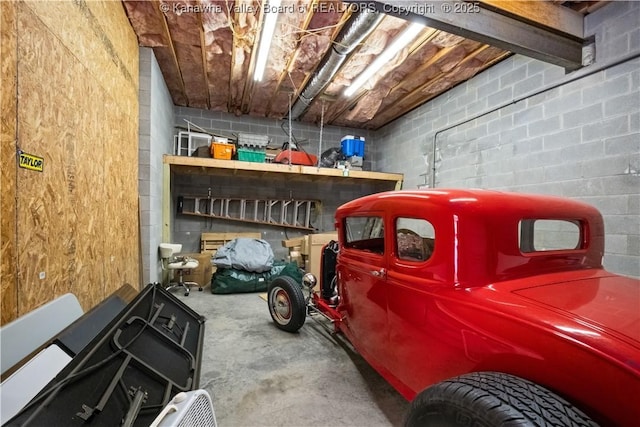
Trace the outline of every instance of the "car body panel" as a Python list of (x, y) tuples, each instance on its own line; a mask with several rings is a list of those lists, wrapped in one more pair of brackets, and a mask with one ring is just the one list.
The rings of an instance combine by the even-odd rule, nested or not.
[[(601, 265), (604, 252), (604, 228), (601, 216), (595, 208), (580, 202), (548, 196), (515, 194), (481, 190), (428, 190), (387, 192), (361, 198), (341, 206), (336, 213), (336, 224), (341, 245), (336, 269), (341, 300), (336, 311), (340, 313), (338, 327), (372, 366), (409, 400), (426, 387), (448, 378), (470, 372), (498, 371), (526, 378), (557, 392), (604, 425), (631, 425), (640, 419), (640, 342), (640, 281), (606, 272)], [(574, 249), (522, 251), (522, 219), (564, 219), (579, 225), (579, 241)], [(428, 260), (414, 262), (401, 259), (397, 254), (395, 220), (400, 217), (421, 218), (432, 224), (435, 230), (435, 244)], [(384, 217), (384, 255), (377, 255), (345, 246), (345, 218), (370, 214), (376, 212)]]
[(634, 280), (629, 278), (616, 276), (596, 277), (579, 281), (574, 280), (533, 287), (516, 291), (520, 295), (545, 304), (550, 307), (564, 311), (568, 316), (575, 317), (577, 321), (589, 323), (591, 331), (587, 334), (595, 334), (598, 329), (602, 331), (617, 335), (619, 339), (624, 340), (637, 345), (640, 341), (640, 307), (638, 303), (640, 299), (640, 288)]
[(386, 362), (386, 350), (385, 345), (388, 332), (388, 324), (386, 320), (386, 286), (383, 279), (373, 274), (374, 271), (379, 271), (384, 268), (383, 263), (385, 257), (376, 255), (368, 255), (369, 262), (360, 262), (352, 259), (347, 268), (340, 271), (340, 279), (348, 290), (348, 305), (342, 305), (343, 318), (347, 319), (349, 330), (362, 341), (362, 346), (366, 348), (382, 362)]

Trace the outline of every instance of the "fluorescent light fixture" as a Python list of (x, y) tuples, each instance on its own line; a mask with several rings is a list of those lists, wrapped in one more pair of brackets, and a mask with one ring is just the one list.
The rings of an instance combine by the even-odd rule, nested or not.
[(348, 97), (351, 96), (366, 82), (386, 64), (402, 49), (407, 45), (414, 40), (417, 35), (425, 28), (424, 25), (417, 23), (411, 23), (400, 35), (395, 38), (392, 42), (358, 77), (353, 80), (349, 87), (345, 90), (344, 95)]
[(265, 70), (272, 39), (275, 29), (276, 22), (278, 17), (278, 10), (282, 0), (269, 0), (265, 7), (265, 14), (262, 31), (256, 64), (254, 72), (254, 81), (262, 81), (263, 75)]

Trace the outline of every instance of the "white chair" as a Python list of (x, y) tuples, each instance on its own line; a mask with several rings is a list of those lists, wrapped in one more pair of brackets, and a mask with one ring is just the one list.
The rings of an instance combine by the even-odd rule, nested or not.
[(177, 256), (182, 250), (182, 244), (162, 243), (160, 245), (160, 255), (162, 259), (162, 266), (163, 270), (172, 271), (178, 275), (178, 281), (172, 281), (169, 277), (169, 282), (165, 289), (170, 290), (176, 287), (181, 287), (185, 291), (184, 295), (188, 296), (192, 285), (198, 286), (200, 292), (202, 290), (202, 286), (195, 282), (187, 281), (184, 280), (184, 275), (185, 271), (190, 271), (198, 268), (199, 264), (198, 260), (183, 256)]
[[(55, 336), (82, 316), (84, 312), (75, 294), (67, 293), (25, 314), (0, 328), (0, 364), (2, 374), (12, 373), (0, 383), (0, 424), (4, 425), (10, 419), (17, 414), (71, 361), (72, 357), (55, 344), (45, 346)], [(13, 368), (22, 363), (18, 370)], [(39, 349), (43, 350), (33, 355)]]

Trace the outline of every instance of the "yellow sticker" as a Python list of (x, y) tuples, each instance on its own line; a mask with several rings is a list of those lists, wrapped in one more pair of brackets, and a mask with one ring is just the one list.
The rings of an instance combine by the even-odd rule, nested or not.
[(44, 164), (44, 158), (21, 152), (19, 155), (19, 167), (27, 169), (42, 172)]

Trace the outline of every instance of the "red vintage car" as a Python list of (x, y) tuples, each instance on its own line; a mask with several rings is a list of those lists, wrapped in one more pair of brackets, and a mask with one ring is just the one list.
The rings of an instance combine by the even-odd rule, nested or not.
[(268, 291), (269, 311), (277, 327), (290, 332), (298, 331), (307, 317), (321, 315), (329, 319), (367, 361), (412, 404), (405, 422), (410, 426), (496, 426), (500, 425), (607, 426), (640, 426), (640, 281), (610, 273), (603, 268), (604, 224), (597, 209), (577, 201), (557, 197), (478, 190), (436, 190), (398, 191), (370, 195), (344, 204), (335, 212), (339, 240), (324, 247), (321, 278), (305, 275), (302, 285), (285, 276), (272, 281)]

